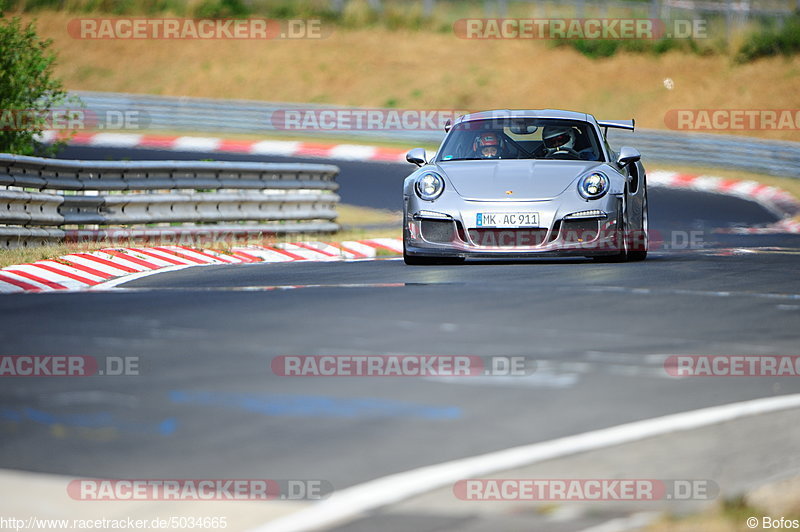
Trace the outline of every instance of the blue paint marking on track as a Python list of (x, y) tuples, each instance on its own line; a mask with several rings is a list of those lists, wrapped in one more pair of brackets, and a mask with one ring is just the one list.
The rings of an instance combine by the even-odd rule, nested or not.
[(459, 419), (462, 415), (461, 408), (450, 406), (433, 406), (375, 398), (345, 398), (324, 396), (252, 394), (174, 390), (169, 393), (170, 400), (174, 403), (239, 409), (268, 416), (291, 417), (373, 418), (404, 417), (438, 420)]
[(0, 419), (19, 423), (29, 421), (43, 425), (62, 425), (70, 427), (94, 429), (112, 428), (129, 433), (157, 434), (165, 436), (173, 434), (177, 429), (177, 420), (173, 418), (167, 418), (155, 424), (140, 422), (130, 422), (117, 419), (110, 412), (99, 412), (84, 414), (56, 414), (32, 408), (27, 407), (22, 409), (0, 408)]

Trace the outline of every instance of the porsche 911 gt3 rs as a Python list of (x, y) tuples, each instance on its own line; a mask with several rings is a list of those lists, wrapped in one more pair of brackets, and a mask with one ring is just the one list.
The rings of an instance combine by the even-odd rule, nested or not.
[(498, 110), (464, 115), (446, 127), (447, 134), (435, 156), (428, 160), (423, 149), (417, 148), (408, 152), (407, 160), (420, 167), (404, 181), (404, 260), (411, 265), (460, 262), (467, 258), (527, 258), (539, 256), (576, 256), (617, 261), (646, 259), (648, 249), (648, 213), (646, 176), (639, 151), (627, 146), (614, 151), (605, 139), (608, 128), (634, 130), (634, 120), (598, 121), (589, 114), (559, 110)]

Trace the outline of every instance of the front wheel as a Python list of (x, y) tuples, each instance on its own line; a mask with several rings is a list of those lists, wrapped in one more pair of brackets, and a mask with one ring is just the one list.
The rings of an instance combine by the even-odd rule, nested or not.
[(632, 235), (632, 240), (628, 254), (628, 261), (641, 261), (646, 259), (649, 247), (649, 231), (648, 208), (646, 191), (643, 200), (641, 226), (641, 234)]
[(592, 258), (597, 262), (610, 263), (616, 263), (625, 262), (631, 260), (630, 255), (631, 251), (628, 226), (627, 226), (625, 213), (626, 209), (624, 201), (621, 201), (619, 206), (618, 215), (614, 236), (614, 240), (617, 247), (617, 253), (612, 255), (596, 256)]

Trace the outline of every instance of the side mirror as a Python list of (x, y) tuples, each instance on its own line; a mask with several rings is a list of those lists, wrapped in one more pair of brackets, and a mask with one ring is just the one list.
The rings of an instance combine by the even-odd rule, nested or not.
[(641, 156), (640, 152), (636, 149), (631, 147), (621, 147), (617, 159), (617, 164), (620, 166), (626, 166), (629, 164), (634, 163), (640, 160)]
[(422, 148), (414, 148), (407, 153), (406, 158), (407, 162), (414, 164), (420, 167), (427, 163), (425, 150)]

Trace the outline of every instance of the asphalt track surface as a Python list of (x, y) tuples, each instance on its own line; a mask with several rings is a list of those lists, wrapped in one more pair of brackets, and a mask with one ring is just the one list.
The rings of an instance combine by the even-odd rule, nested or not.
[[(581, 260), (477, 261), (458, 266), (406, 267), (401, 260), (238, 265), (198, 267), (142, 278), (107, 292), (0, 296), (0, 354), (139, 356), (140, 376), (7, 379), (0, 389), (0, 467), (81, 476), (137, 478), (250, 478), (325, 479), (338, 489), (412, 468), (668, 414), (762, 397), (800, 392), (797, 378), (673, 378), (664, 371), (662, 357), (675, 354), (798, 355), (800, 236), (737, 236), (717, 234), (714, 229), (771, 222), (775, 217), (757, 204), (729, 197), (651, 188), (651, 224), (665, 239), (644, 263), (604, 264)], [(280, 355), (359, 355), (392, 354), (524, 356), (536, 370), (530, 377), (457, 379), (385, 378), (291, 378), (274, 375), (270, 361)], [(342, 196), (344, 202), (390, 208), (399, 202), (400, 184), (409, 167), (380, 163), (334, 163), (342, 166)], [(245, 161), (254, 157), (211, 154), (69, 148), (62, 156), (78, 158), (221, 158)], [(695, 232), (696, 249), (682, 249), (690, 230)], [(714, 451), (698, 448), (696, 460)]]

